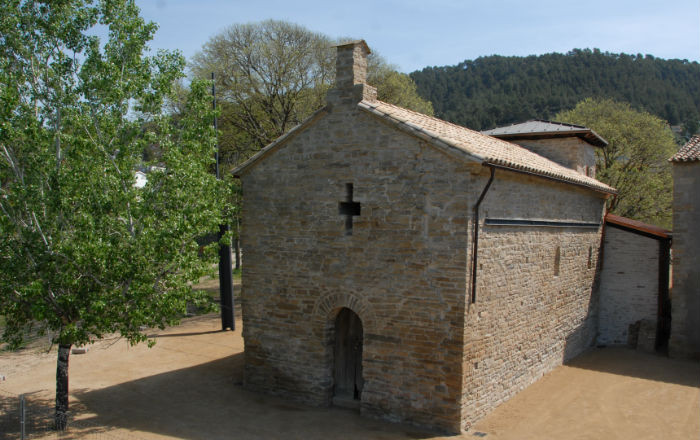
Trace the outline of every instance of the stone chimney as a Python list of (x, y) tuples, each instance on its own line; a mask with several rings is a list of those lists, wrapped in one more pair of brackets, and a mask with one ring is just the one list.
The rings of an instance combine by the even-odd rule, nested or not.
[(364, 39), (336, 45), (337, 50), (336, 67), (336, 78), (334, 88), (329, 90), (327, 98), (328, 104), (355, 104), (362, 100), (376, 101), (376, 89), (366, 84), (367, 74), (367, 57), (371, 52)]

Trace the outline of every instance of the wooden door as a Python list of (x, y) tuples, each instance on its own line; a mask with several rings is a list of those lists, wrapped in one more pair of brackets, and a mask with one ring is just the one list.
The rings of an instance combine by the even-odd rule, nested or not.
[(362, 357), (363, 329), (360, 317), (348, 308), (343, 308), (336, 317), (335, 328), (334, 369), (334, 396), (342, 399), (353, 400), (360, 400), (363, 385), (362, 374)]

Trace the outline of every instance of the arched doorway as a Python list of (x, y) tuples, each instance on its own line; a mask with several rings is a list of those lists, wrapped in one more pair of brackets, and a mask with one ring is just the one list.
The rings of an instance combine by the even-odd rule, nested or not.
[(348, 308), (342, 308), (335, 319), (334, 371), (333, 404), (338, 406), (353, 407), (358, 408), (363, 387), (362, 370), (363, 330), (362, 323), (358, 315)]

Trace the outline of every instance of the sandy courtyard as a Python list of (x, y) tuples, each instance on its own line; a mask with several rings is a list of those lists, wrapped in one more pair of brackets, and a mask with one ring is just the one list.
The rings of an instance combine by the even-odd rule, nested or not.
[[(71, 410), (87, 422), (74, 438), (211, 439), (401, 439), (478, 438), (501, 439), (700, 439), (700, 363), (674, 360), (624, 349), (596, 349), (553, 371), (481, 420), (466, 435), (445, 437), (410, 426), (364, 418), (349, 410), (306, 407), (272, 397), (246, 391), (241, 387), (243, 368), (243, 345), (238, 320), (236, 332), (221, 332), (217, 314), (186, 319), (181, 326), (151, 333), (158, 341), (151, 350), (144, 344), (132, 348), (123, 340), (106, 340), (92, 346), (86, 354), (70, 356)], [(25, 393), (33, 404), (52, 405), (55, 374), (55, 351), (47, 353), (29, 349), (16, 353), (3, 352), (0, 356), (0, 375), (7, 377), (0, 385), (0, 401), (6, 412), (13, 404), (12, 394)], [(5, 432), (0, 432), (0, 438), (20, 438), (0, 424)]]

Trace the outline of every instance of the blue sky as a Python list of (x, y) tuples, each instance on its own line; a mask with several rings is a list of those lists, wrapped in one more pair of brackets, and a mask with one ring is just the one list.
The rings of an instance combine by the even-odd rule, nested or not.
[(152, 48), (179, 49), (188, 59), (197, 52), (208, 39), (230, 25), (273, 19), (289, 21), (334, 38), (345, 36), (365, 39), (372, 50), (379, 53), (403, 72), (409, 72), (429, 66), (453, 65), (465, 60), (493, 54), (520, 56), (553, 52), (566, 52), (574, 48), (598, 48), (604, 51), (649, 54), (662, 58), (677, 58), (700, 62), (700, 0), (533, 0), (527, 1), (505, 0), (358, 0), (339, 2), (328, 1), (246, 0), (136, 0), (145, 18), (159, 24), (160, 28), (151, 44)]

